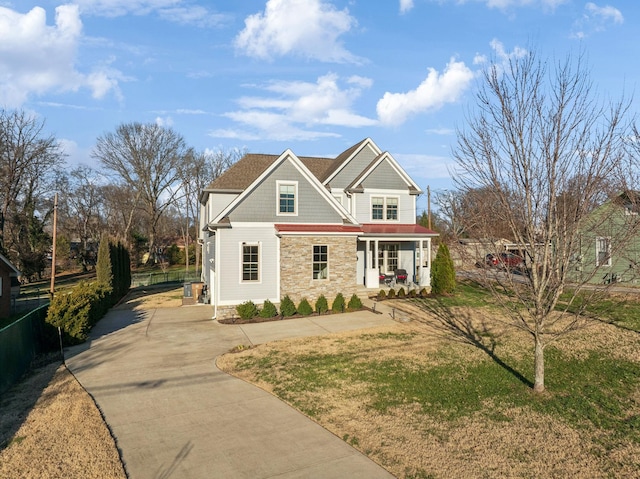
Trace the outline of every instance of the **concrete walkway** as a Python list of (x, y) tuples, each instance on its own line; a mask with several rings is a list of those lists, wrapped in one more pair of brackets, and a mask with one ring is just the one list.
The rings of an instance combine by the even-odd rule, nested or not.
[(84, 387), (93, 395), (115, 437), (130, 478), (186, 478), (391, 478), (390, 474), (334, 435), (268, 393), (219, 371), (215, 366), (215, 358), (237, 345), (258, 344), (278, 339), (328, 334), (332, 332), (393, 324), (390, 315), (364, 312), (245, 325), (223, 325), (211, 320), (211, 310), (207, 305), (142, 311), (114, 309), (94, 328), (90, 342), (66, 350), (67, 364)]

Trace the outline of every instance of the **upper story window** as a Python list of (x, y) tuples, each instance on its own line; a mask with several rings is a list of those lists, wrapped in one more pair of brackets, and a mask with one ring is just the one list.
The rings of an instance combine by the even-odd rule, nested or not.
[(371, 198), (371, 219), (375, 221), (377, 220), (388, 221), (397, 221), (399, 218), (399, 204), (398, 197), (385, 197), (375, 196)]
[(398, 198), (386, 198), (386, 220), (398, 220)]
[(384, 216), (384, 197), (372, 197), (372, 220), (383, 220)]
[(277, 182), (278, 202), (278, 206), (277, 215), (297, 215), (297, 182)]

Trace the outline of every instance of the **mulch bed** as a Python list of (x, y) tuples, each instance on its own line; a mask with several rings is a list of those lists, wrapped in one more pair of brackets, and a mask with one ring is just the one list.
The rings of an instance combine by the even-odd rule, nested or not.
[[(313, 313), (309, 315), (303, 315), (297, 314), (290, 316), (284, 316), (280, 315), (268, 318), (264, 318), (257, 316), (250, 319), (244, 319), (237, 317), (223, 319), (219, 319), (217, 323), (224, 324), (232, 324), (236, 325), (241, 324), (247, 324), (268, 322), (286, 320), (300, 318), (331, 315), (334, 314), (344, 314), (342, 313), (337, 313), (330, 310), (321, 314), (317, 313)], [(347, 313), (365, 310), (380, 314), (369, 307), (363, 307), (357, 310), (345, 310), (344, 313)]]

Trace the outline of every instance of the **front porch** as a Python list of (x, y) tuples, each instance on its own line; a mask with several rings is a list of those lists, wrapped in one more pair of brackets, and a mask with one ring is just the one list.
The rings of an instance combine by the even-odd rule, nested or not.
[(378, 291), (383, 288), (395, 289), (397, 285), (402, 286), (402, 278), (398, 277), (399, 270), (406, 270), (405, 291), (412, 289), (410, 285), (415, 285), (415, 289), (430, 288), (431, 264), (431, 238), (438, 234), (418, 225), (386, 225), (371, 224), (363, 226), (363, 234), (358, 236), (358, 273), (359, 281), (365, 288)]

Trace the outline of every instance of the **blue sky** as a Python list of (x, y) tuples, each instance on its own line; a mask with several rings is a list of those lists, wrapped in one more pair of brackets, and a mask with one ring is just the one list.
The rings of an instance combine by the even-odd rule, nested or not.
[(196, 150), (246, 148), (249, 152), (278, 154), (288, 148), (304, 156), (333, 156), (369, 136), (384, 150), (388, 150), (425, 190), (428, 184), (434, 192), (450, 187), (451, 151), (456, 142), (455, 129), (465, 127), (465, 116), (473, 104), (480, 71), (490, 57), (501, 60), (533, 47), (540, 56), (561, 59), (584, 50), (599, 94), (619, 98), (623, 92), (637, 95), (640, 64), (640, 3), (635, 0), (582, 1), (566, 0), (79, 0), (72, 4), (47, 0), (0, 0), (0, 106), (23, 109), (45, 119), (47, 129), (62, 141), (70, 165), (94, 163), (89, 155), (97, 137), (124, 122), (158, 122), (176, 129)]

